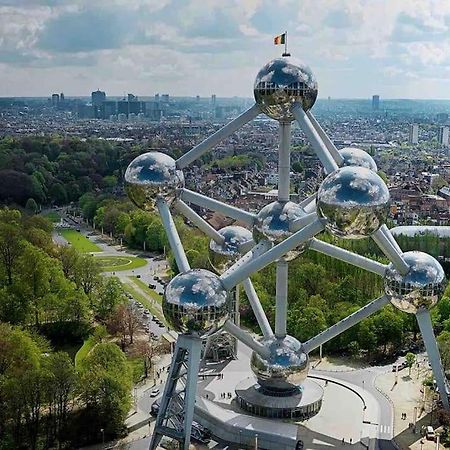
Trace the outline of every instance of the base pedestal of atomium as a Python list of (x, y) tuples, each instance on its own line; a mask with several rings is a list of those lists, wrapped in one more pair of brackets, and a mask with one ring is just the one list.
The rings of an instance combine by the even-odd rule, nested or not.
[(235, 391), (237, 404), (245, 411), (258, 416), (272, 418), (293, 418), (303, 420), (309, 419), (318, 413), (321, 407), (324, 391), (320, 385), (311, 379), (306, 379), (297, 392), (285, 393), (275, 393), (267, 391), (259, 385), (254, 377), (248, 377), (238, 384)]

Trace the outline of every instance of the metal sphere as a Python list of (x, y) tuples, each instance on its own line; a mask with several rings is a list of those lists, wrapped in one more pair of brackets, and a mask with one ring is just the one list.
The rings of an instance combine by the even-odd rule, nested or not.
[[(276, 244), (281, 242), (292, 234), (290, 228), (293, 221), (305, 215), (304, 211), (300, 206), (293, 202), (282, 202), (276, 201), (267, 205), (258, 213), (253, 230), (254, 241), (259, 242), (265, 239)], [(287, 260), (293, 260), (304, 250), (305, 246), (301, 246), (288, 253), (284, 258)]]
[(170, 203), (175, 198), (176, 190), (184, 186), (184, 176), (181, 170), (177, 169), (175, 160), (171, 157), (163, 153), (157, 152), (149, 152), (141, 155), (134, 159), (129, 165), (125, 173), (125, 185), (127, 193), (132, 202), (139, 208), (145, 210), (152, 210), (158, 197), (162, 198)]
[(192, 335), (203, 338), (213, 334), (221, 328), (228, 317), (229, 307), (229, 297), (219, 277), (213, 273), (203, 269), (193, 269), (174, 277), (166, 287), (162, 304), (164, 315), (172, 328), (177, 332)]
[(255, 352), (252, 353), (251, 362), (251, 369), (257, 378), (260, 385), (264, 388), (271, 391), (289, 391), (296, 390), (299, 386), (306, 378), (308, 374), (309, 364), (309, 357), (298, 340), (291, 336), (287, 336), (280, 338), (273, 336), (269, 338), (263, 338), (260, 342), (270, 349), (270, 356), (267, 360)]
[(310, 68), (290, 58), (284, 57), (272, 60), (268, 63), (258, 72), (254, 85), (254, 94), (256, 102), (264, 113), (273, 119), (284, 122), (293, 121), (294, 117), (291, 111), (292, 105), (296, 102), (300, 103), (305, 111), (309, 110), (314, 104), (316, 100), (318, 92), (317, 82)]
[(224, 241), (221, 245), (212, 239), (209, 245), (209, 260), (211, 265), (216, 272), (220, 274), (224, 272), (235, 263), (240, 256), (251, 249), (254, 245), (252, 234), (249, 230), (240, 226), (227, 226), (219, 230), (218, 233), (224, 237)]
[(326, 220), (325, 227), (334, 235), (342, 238), (355, 239), (367, 237), (378, 229), (385, 221), (388, 216), (390, 195), (387, 187), (383, 180), (373, 171), (363, 167), (347, 166), (339, 169), (328, 175), (322, 183), (317, 194), (317, 209), (319, 217)]
[(416, 313), (418, 309), (423, 308), (430, 309), (439, 301), (446, 287), (447, 281), (442, 267), (438, 261), (430, 255), (419, 251), (411, 251), (403, 254), (403, 258), (410, 268), (409, 272), (404, 276), (399, 273), (391, 263), (388, 268), (385, 275), (384, 282), (385, 293), (389, 297), (392, 304), (400, 310), (409, 313)]
[(344, 160), (343, 166), (354, 166), (365, 167), (377, 173), (377, 165), (373, 159), (368, 153), (361, 149), (354, 147), (346, 147), (339, 150), (339, 154), (340, 153)]

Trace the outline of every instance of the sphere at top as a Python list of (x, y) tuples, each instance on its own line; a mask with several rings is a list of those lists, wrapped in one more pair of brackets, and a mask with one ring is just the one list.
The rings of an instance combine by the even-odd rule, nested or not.
[[(303, 209), (297, 204), (291, 201), (285, 202), (275, 201), (262, 208), (258, 214), (253, 229), (253, 236), (256, 242), (266, 239), (276, 244), (281, 242), (292, 234), (290, 230), (291, 224), (297, 219), (305, 215)], [(291, 260), (298, 256), (304, 248), (297, 248), (286, 254), (284, 259)]]
[(229, 297), (219, 277), (213, 273), (203, 269), (193, 269), (186, 272), (179, 274), (172, 279), (166, 287), (162, 304), (164, 315), (172, 328), (179, 333), (189, 334), (201, 338), (206, 337), (213, 334), (221, 328), (228, 317), (229, 307)]
[(254, 85), (254, 94), (256, 103), (259, 105), (263, 113), (276, 120), (284, 122), (289, 122), (295, 120), (291, 110), (292, 105), (296, 102), (300, 103), (305, 111), (309, 110), (314, 104), (316, 100), (318, 92), (318, 88), (316, 79), (309, 67), (297, 62), (291, 58), (285, 57), (272, 60), (268, 63), (258, 72)]
[(340, 153), (344, 160), (343, 166), (354, 166), (365, 167), (377, 173), (377, 165), (373, 159), (368, 153), (361, 149), (354, 147), (346, 147), (339, 150), (339, 154)]
[(264, 358), (256, 352), (252, 352), (251, 363), (251, 369), (257, 378), (259, 384), (264, 388), (272, 392), (285, 392), (297, 390), (308, 374), (309, 364), (309, 357), (298, 340), (291, 336), (287, 336), (280, 338), (273, 336), (269, 338), (264, 338), (259, 342), (269, 348), (270, 354), (269, 358)]
[(344, 166), (328, 175), (322, 183), (317, 194), (317, 210), (319, 217), (326, 220), (325, 227), (334, 235), (341, 238), (358, 239), (369, 236), (379, 228), (386, 220), (389, 210), (390, 195), (387, 187), (383, 180), (373, 171), (364, 167)]
[(209, 246), (209, 261), (214, 270), (218, 273), (222, 273), (224, 272), (235, 263), (240, 256), (250, 250), (254, 245), (252, 234), (249, 230), (240, 226), (233, 226), (225, 226), (217, 232), (224, 237), (224, 242), (220, 244), (211, 239)]
[(176, 190), (184, 186), (184, 176), (181, 170), (177, 169), (175, 160), (171, 157), (163, 153), (157, 152), (149, 152), (136, 157), (129, 165), (125, 173), (125, 185), (127, 193), (131, 201), (139, 208), (145, 210), (152, 210), (158, 197), (162, 198), (170, 203), (175, 198)]
[(403, 258), (410, 268), (409, 272), (403, 276), (396, 270), (392, 263), (389, 265), (385, 275), (384, 282), (385, 293), (389, 297), (392, 304), (400, 310), (409, 313), (416, 313), (418, 309), (423, 308), (430, 309), (439, 301), (445, 290), (447, 282), (443, 268), (437, 260), (430, 255), (419, 251), (411, 251), (403, 254)]

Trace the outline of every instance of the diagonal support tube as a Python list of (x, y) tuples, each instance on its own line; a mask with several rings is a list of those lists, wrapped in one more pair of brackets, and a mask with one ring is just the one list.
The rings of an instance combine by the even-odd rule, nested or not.
[(201, 156), (210, 150), (221, 141), (228, 137), (244, 125), (252, 120), (259, 115), (261, 111), (255, 103), (254, 105), (234, 119), (226, 125), (197, 145), (179, 158), (176, 162), (177, 168), (182, 169)]
[(253, 247), (234, 264), (229, 269), (224, 272), (221, 276), (226, 278), (227, 277), (236, 271), (240, 270), (244, 266), (260, 256), (268, 251), (272, 246), (271, 242), (267, 241), (268, 240), (263, 240)]
[(229, 290), (247, 278), (253, 273), (262, 269), (271, 263), (277, 260), (296, 247), (306, 242), (324, 229), (324, 226), (320, 220), (319, 219), (298, 231), (260, 256), (243, 265), (239, 270), (227, 271), (220, 277), (225, 288)]
[(342, 166), (344, 161), (343, 158), (332, 141), (330, 139), (309, 109), (306, 114), (317, 133), (325, 145), (329, 152), (332, 157), (338, 166)]
[(185, 203), (181, 200), (177, 199), (174, 203), (174, 208), (183, 215), (209, 237), (219, 244), (222, 244), (224, 241), (224, 237), (219, 233), (206, 221), (200, 216), (191, 208)]
[(433, 375), (436, 381), (439, 392), (440, 398), (446, 410), (450, 410), (449, 397), (449, 392), (445, 374), (443, 369), (437, 344), (432, 325), (431, 317), (429, 312), (426, 308), (422, 308), (417, 311), (416, 316), (431, 366), (432, 367)]
[(270, 354), (269, 349), (254, 339), (250, 334), (239, 327), (229, 320), (227, 320), (223, 326), (223, 330), (227, 332), (243, 343), (251, 349), (262, 356), (264, 358), (268, 358)]
[(195, 204), (196, 205), (222, 214), (234, 219), (245, 223), (252, 226), (256, 218), (256, 215), (232, 206), (187, 189), (181, 189), (181, 199), (186, 202)]
[(273, 336), (273, 332), (270, 325), (266, 315), (262, 307), (261, 303), (255, 290), (253, 284), (249, 278), (246, 278), (242, 283), (251, 307), (255, 315), (256, 319), (264, 337), (269, 337)]
[(391, 240), (388, 236), (391, 234), (389, 230), (387, 234), (380, 228), (372, 234), (371, 237), (383, 252), (392, 262), (392, 263), (401, 275), (406, 275), (409, 271), (410, 268), (403, 258), (402, 253), (398, 251), (396, 247), (392, 244)]
[(312, 213), (307, 214), (295, 220), (289, 224), (289, 231), (294, 232), (295, 232), (304, 227), (317, 220), (317, 216), (316, 212), (312, 212)]
[(183, 247), (178, 233), (168, 206), (166, 202), (162, 199), (157, 199), (156, 205), (158, 210), (169, 241), (170, 246), (175, 258), (177, 266), (180, 272), (185, 272), (191, 269), (188, 261)]
[(389, 298), (386, 296), (382, 296), (366, 305), (330, 327), (304, 343), (303, 346), (306, 352), (310, 352), (319, 347), (333, 338), (350, 328), (377, 311), (389, 303)]
[(300, 104), (296, 103), (292, 108), (292, 113), (300, 126), (324, 167), (326, 173), (329, 174), (338, 169), (338, 166), (309, 119)]
[(387, 266), (371, 259), (361, 256), (341, 248), (314, 238), (310, 241), (309, 248), (311, 249), (342, 261), (348, 263), (366, 270), (381, 276), (384, 276), (387, 268)]
[(275, 328), (275, 334), (277, 338), (284, 338), (286, 335), (287, 318), (288, 300), (288, 263), (283, 259), (277, 260), (276, 271), (276, 305)]
[(389, 239), (391, 243), (400, 254), (402, 254), (403, 253), (395, 238), (391, 232), (387, 227), (386, 224), (384, 224), (380, 227), (380, 231)]
[(308, 207), (309, 209), (311, 204), (314, 205), (316, 201), (316, 198), (317, 194), (315, 193), (302, 200), (299, 204), (299, 206), (304, 209)]

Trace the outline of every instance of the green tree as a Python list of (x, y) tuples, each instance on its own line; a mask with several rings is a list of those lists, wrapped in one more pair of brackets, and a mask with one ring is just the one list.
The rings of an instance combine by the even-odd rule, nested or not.
[(102, 427), (107, 436), (116, 436), (121, 430), (131, 404), (131, 376), (123, 353), (114, 343), (99, 343), (92, 349), (83, 361), (80, 374), (79, 393), (85, 408), (84, 415), (87, 434), (95, 435)]
[(406, 355), (406, 362), (409, 369), (409, 377), (411, 374), (411, 369), (414, 364), (416, 360), (416, 357), (414, 353), (408, 352)]
[(94, 304), (94, 309), (97, 317), (105, 321), (114, 311), (118, 305), (126, 301), (126, 297), (121, 282), (115, 277), (109, 277), (101, 281), (97, 290), (96, 300)]
[(36, 202), (33, 198), (29, 198), (26, 203), (25, 208), (28, 211), (33, 214), (36, 214), (38, 211), (38, 206)]

